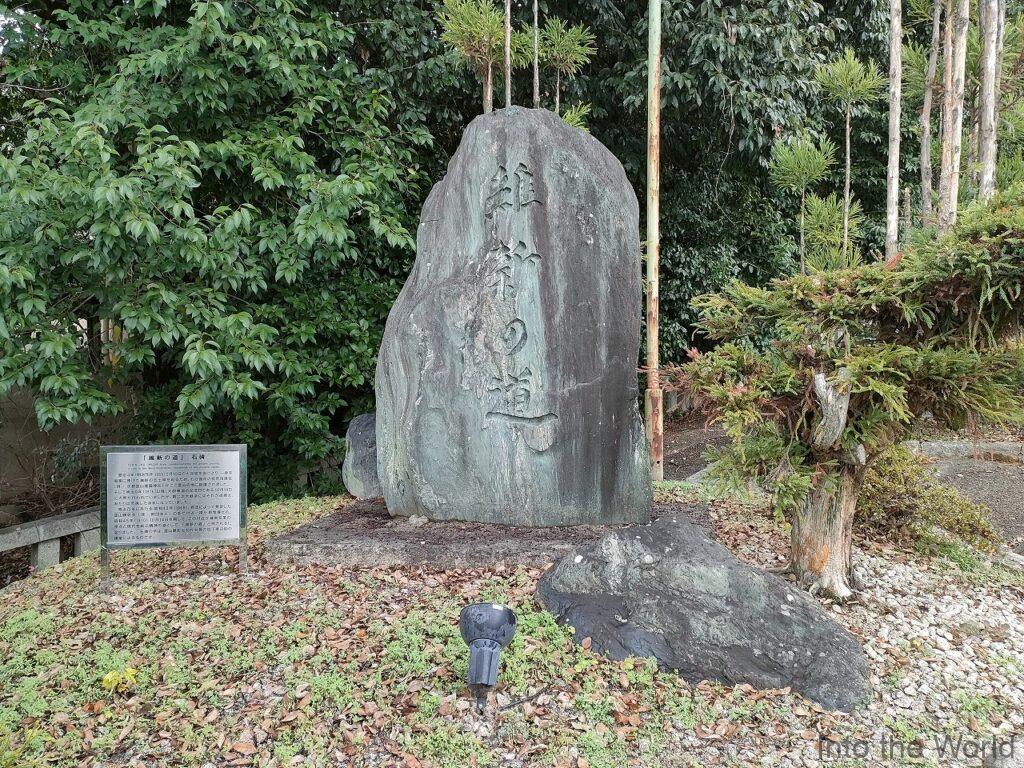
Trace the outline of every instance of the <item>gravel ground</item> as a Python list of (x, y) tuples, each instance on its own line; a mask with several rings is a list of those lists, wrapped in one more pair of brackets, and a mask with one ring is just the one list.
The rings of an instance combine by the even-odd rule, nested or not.
[[(992, 752), (1013, 753), (1012, 761), (995, 765), (1024, 766), (1024, 588), (1022, 582), (989, 584), (968, 579), (951, 565), (863, 541), (856, 560), (864, 588), (855, 602), (837, 606), (824, 600), (825, 607), (862, 642), (870, 660), (873, 694), (871, 704), (849, 715), (827, 715), (815, 727), (828, 738), (821, 742), (797, 721), (787, 723), (783, 734), (757, 735), (720, 745), (689, 733), (678, 744), (695, 757), (694, 765), (834, 766), (918, 765), (963, 768), (991, 765)], [(772, 523), (764, 518), (749, 525), (721, 522), (721, 538), (737, 555), (768, 568), (779, 564), (786, 542)]]
[[(734, 689), (733, 708), (718, 709), (723, 720), (694, 728), (674, 728), (660, 754), (621, 765), (699, 768), (743, 766), (872, 768), (882, 766), (952, 768), (1024, 768), (1024, 577), (1001, 571), (961, 572), (950, 561), (928, 558), (874, 542), (859, 541), (856, 561), (863, 588), (854, 602), (838, 605), (824, 599), (821, 604), (864, 645), (871, 669), (872, 701), (852, 714), (830, 713), (785, 691), (758, 692), (745, 685)], [(766, 568), (776, 568), (786, 561), (787, 538), (765, 511), (718, 507), (711, 515), (716, 535), (738, 557)], [(500, 729), (502, 724), (478, 719), (466, 706), (461, 728), (482, 736)], [(555, 768), (596, 768), (572, 747)], [(720, 699), (723, 690), (705, 683), (695, 687), (698, 694)], [(499, 765), (517, 768), (539, 765), (510, 755)], [(509, 698), (498, 695), (497, 705), (506, 705)], [(568, 724), (574, 715), (567, 709), (563, 714)], [(558, 697), (548, 705), (557, 708)]]

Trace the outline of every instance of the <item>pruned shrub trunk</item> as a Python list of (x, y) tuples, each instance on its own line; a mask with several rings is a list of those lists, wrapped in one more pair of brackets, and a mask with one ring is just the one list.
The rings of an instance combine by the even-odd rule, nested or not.
[(853, 521), (859, 494), (863, 485), (864, 469), (842, 470), (838, 476), (827, 476), (812, 489), (794, 516), (792, 528), (792, 567), (799, 583), (813, 593), (822, 592), (841, 600), (849, 598), (852, 594), (852, 539)]

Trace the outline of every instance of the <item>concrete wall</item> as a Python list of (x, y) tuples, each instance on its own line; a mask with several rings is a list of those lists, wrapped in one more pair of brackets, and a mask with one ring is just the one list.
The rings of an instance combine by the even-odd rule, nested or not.
[(31, 469), (40, 463), (40, 452), (49, 452), (66, 438), (82, 439), (91, 436), (107, 441), (121, 432), (122, 420), (112, 419), (93, 425), (61, 425), (47, 432), (40, 429), (36, 418), (32, 393), (24, 390), (14, 390), (5, 397), (0, 398), (0, 504), (31, 489)]

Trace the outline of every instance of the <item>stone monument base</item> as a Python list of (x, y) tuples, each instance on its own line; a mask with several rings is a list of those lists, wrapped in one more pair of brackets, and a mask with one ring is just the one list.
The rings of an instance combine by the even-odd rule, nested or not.
[[(595, 542), (618, 526), (521, 527), (458, 521), (428, 521), (423, 518), (395, 518), (390, 515), (382, 499), (353, 501), (330, 516), (312, 522), (267, 542), (266, 559), (274, 565), (307, 565), (311, 564), (357, 568), (409, 566), (444, 569), (511, 567), (546, 567), (577, 547)], [(710, 529), (710, 522), (705, 513), (674, 504), (657, 504), (654, 514), (676, 516), (686, 514), (691, 521)]]

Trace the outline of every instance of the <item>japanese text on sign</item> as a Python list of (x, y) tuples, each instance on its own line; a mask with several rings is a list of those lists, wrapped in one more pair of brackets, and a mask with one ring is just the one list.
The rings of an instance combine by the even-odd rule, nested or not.
[(241, 464), (239, 452), (168, 448), (149, 451), (109, 452), (106, 457), (106, 507), (107, 545), (114, 546), (149, 545), (175, 542), (230, 541), (240, 538), (240, 504)]

